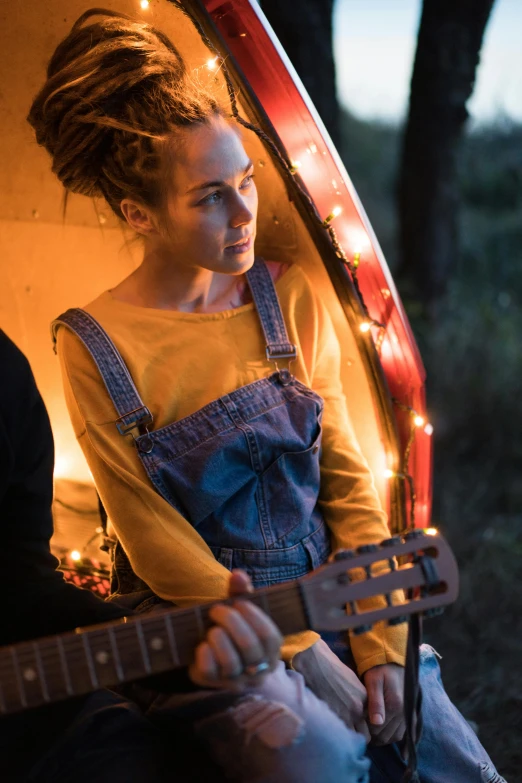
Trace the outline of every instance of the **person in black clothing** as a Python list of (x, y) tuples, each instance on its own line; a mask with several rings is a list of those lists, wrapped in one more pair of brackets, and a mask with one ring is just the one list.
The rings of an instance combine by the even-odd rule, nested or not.
[[(53, 532), (52, 509), (54, 448), (49, 419), (27, 359), (0, 329), (0, 586), (5, 597), (0, 626), (0, 646), (120, 618), (130, 613), (114, 603), (106, 603), (93, 594), (65, 582), (48, 545)], [(0, 780), (4, 783), (57, 781), (80, 783), (146, 783), (186, 780), (178, 756), (174, 767), (173, 746), (158, 729), (135, 703), (112, 691), (102, 690), (92, 695), (0, 719)], [(215, 634), (200, 646), (190, 677), (200, 685), (231, 686), (225, 677), (227, 656), (216, 657), (215, 652), (219, 639)], [(270, 671), (276, 665), (280, 641), (279, 633), (264, 614), (260, 620), (264, 627), (263, 648)], [(248, 586), (245, 578), (237, 574), (231, 581), (231, 593), (243, 592)], [(227, 625), (229, 635), (247, 663), (248, 650), (239, 641), (232, 626)], [(228, 608), (228, 620), (242, 622), (233, 609)]]

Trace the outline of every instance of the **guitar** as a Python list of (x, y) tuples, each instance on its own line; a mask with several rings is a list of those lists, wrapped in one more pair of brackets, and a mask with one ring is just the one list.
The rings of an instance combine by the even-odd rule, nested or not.
[[(260, 589), (246, 597), (266, 612), (285, 635), (308, 629), (317, 631), (350, 630), (355, 634), (369, 630), (377, 621), (385, 620), (392, 624), (404, 623), (413, 613), (433, 614), (456, 599), (458, 592), (458, 571), (455, 559), (447, 543), (435, 530), (429, 529), (431, 534), (418, 530), (385, 540), (379, 545), (366, 545), (355, 550), (338, 550), (331, 561), (298, 580)], [(189, 665), (194, 650), (212, 624), (208, 616), (212, 602), (187, 609), (169, 609), (155, 613), (130, 617), (6, 647), (0, 649), (0, 715), (9, 714), (91, 692), (105, 686), (112, 686)], [(387, 604), (375, 610), (363, 610), (357, 605), (362, 599), (384, 595)], [(400, 589), (408, 591), (409, 598), (403, 603), (393, 603), (392, 592)], [(399, 567), (397, 560), (408, 561)]]

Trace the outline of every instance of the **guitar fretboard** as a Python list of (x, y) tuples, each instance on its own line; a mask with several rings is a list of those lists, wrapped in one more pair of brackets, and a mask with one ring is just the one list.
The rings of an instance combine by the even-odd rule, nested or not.
[[(204, 639), (207, 630), (212, 624), (208, 616), (212, 603), (182, 610), (175, 609), (139, 616), (133, 616), (123, 620), (7, 647), (0, 651), (0, 715), (90, 692), (99, 688), (138, 679), (188, 665), (192, 660), (195, 647)], [(307, 627), (306, 614), (298, 583), (292, 583), (259, 590), (248, 598), (272, 617), (284, 634), (294, 633)]]

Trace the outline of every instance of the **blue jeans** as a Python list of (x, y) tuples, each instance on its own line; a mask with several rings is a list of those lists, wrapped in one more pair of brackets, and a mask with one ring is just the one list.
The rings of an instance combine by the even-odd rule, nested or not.
[[(423, 644), (420, 649), (420, 681), (423, 697), (422, 715), (424, 724), (421, 738), (418, 748), (418, 770), (421, 783), (507, 783), (496, 771), (491, 760), (472, 729), (448, 697), (441, 680), (441, 675), (436, 652), (428, 645)], [(371, 783), (400, 783), (406, 766), (396, 745), (367, 749), (372, 763), (370, 778)]]
[(166, 735), (186, 732), (188, 744), (195, 741), (200, 748), (200, 754), (192, 754), (191, 764), (194, 783), (209, 779), (198, 766), (202, 760), (207, 765), (206, 754), (221, 772), (224, 780), (240, 783), (368, 783), (370, 762), (366, 755), (366, 743), (362, 736), (351, 730), (320, 700), (306, 687), (302, 675), (288, 669), (280, 662), (276, 670), (258, 687), (235, 694), (219, 691), (200, 691), (192, 694), (159, 696), (149, 709), (148, 716)]
[[(172, 725), (171, 721), (189, 722), (198, 740), (229, 780), (247, 783), (349, 783), (401, 783), (406, 765), (396, 745), (367, 748), (363, 737), (348, 729), (332, 711), (306, 688), (302, 676), (296, 672), (285, 670), (283, 663), (259, 688), (233, 697), (207, 691), (186, 696), (168, 696), (157, 699), (149, 712), (151, 719)], [(505, 783), (470, 726), (451, 702), (443, 687), (436, 653), (430, 646), (422, 644), (420, 658), (420, 681), (423, 692), (423, 733), (418, 749), (420, 783)], [(194, 781), (206, 780), (195, 772)], [(225, 707), (222, 702), (223, 698), (231, 699)]]

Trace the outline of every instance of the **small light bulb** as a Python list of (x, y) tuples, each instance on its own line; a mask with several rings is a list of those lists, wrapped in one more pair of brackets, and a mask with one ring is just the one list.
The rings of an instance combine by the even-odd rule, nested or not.
[(384, 472), (384, 477), (389, 479), (390, 478), (394, 477), (395, 473), (390, 469), (386, 469)]
[(142, 10), (147, 10), (149, 6), (149, 0), (140, 0), (140, 6)]
[(425, 421), (423, 417), (419, 415), (416, 415), (414, 418), (414, 423), (416, 427), (422, 427), (425, 423)]
[(372, 323), (367, 321), (361, 323), (359, 327), (361, 332), (365, 333), (369, 331), (371, 329)]
[(217, 66), (218, 57), (217, 56), (213, 58), (208, 60), (206, 64), (208, 69), (210, 70), (214, 70)]
[(325, 218), (323, 222), (323, 226), (326, 227), (342, 212), (342, 208), (339, 206), (337, 206), (333, 208), (331, 213)]
[(434, 536), (438, 535), (438, 531), (436, 528), (432, 527), (425, 529), (425, 531), (424, 531), (427, 535)]
[(77, 550), (72, 550), (70, 554), (72, 560), (75, 561), (79, 561), (81, 558), (81, 553)]
[(424, 428), (424, 431), (426, 435), (431, 436), (433, 433), (434, 429), (432, 425), (432, 424), (428, 423)]

